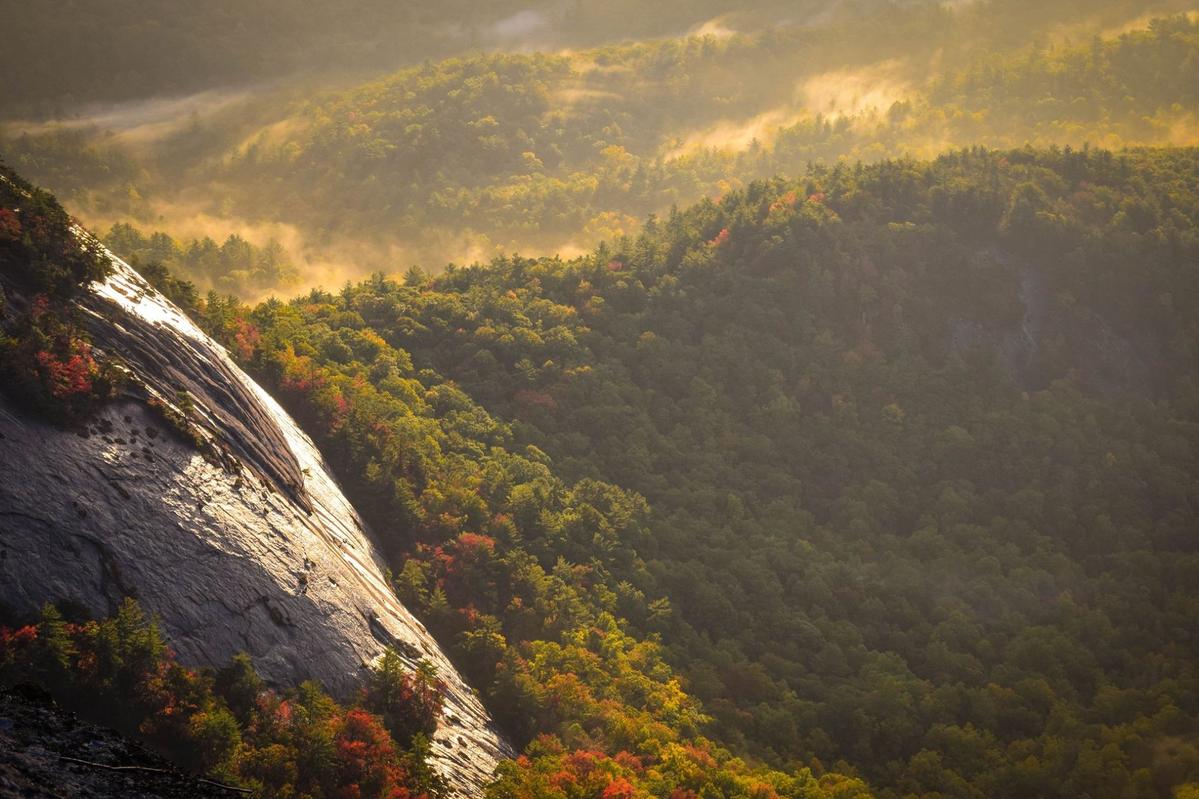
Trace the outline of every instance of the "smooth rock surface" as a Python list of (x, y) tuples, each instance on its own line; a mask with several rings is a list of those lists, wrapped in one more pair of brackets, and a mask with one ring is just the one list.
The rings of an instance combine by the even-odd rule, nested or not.
[(55, 427), (0, 398), (0, 604), (28, 613), (47, 601), (74, 602), (96, 615), (110, 613), (123, 596), (134, 596), (159, 619), (184, 664), (220, 666), (241, 650), (249, 653), (265, 679), (281, 686), (315, 678), (339, 698), (353, 695), (367, 666), (392, 644), (411, 664), (422, 658), (432, 662), (448, 688), (445, 714), (434, 740), (435, 764), (460, 796), (476, 796), (498, 761), (512, 752), (476, 697), (423, 626), (397, 600), (384, 579), (382, 563), (358, 515), (340, 491), (314, 445), (272, 398), (231, 362), (226, 353), (126, 265), (115, 258), (116, 272), (83, 303), (97, 347), (119, 354), (131, 368), (141, 392), (168, 401), (186, 389), (204, 433), (220, 451), (220, 458), (204, 457), (140, 400), (131, 397), (110, 404), (81, 431)]

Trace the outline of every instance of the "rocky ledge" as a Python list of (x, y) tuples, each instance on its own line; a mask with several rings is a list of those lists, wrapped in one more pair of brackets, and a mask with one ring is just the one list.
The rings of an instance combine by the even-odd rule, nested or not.
[[(136, 395), (109, 404), (84, 428), (65, 431), (21, 410), (0, 397), (0, 603), (17, 612), (30, 613), (47, 601), (71, 603), (99, 616), (112, 612), (123, 597), (131, 595), (158, 618), (183, 663), (195, 666), (220, 666), (241, 650), (250, 654), (264, 679), (279, 686), (314, 678), (341, 699), (354, 694), (366, 667), (391, 645), (411, 664), (430, 660), (447, 686), (446, 711), (434, 739), (434, 764), (460, 796), (474, 796), (510, 748), (482, 705), (422, 624), (394, 597), (366, 527), (338, 487), (312, 442), (266, 392), (243, 373), (222, 349), (124, 263), (114, 258), (115, 273), (83, 302), (96, 345), (119, 356), (131, 369)], [(183, 391), (208, 449), (202, 452), (144, 400), (150, 396), (168, 404)]]
[(23, 687), (0, 693), (0, 796), (27, 799), (74, 799), (78, 797), (119, 797), (123, 799), (230, 799), (247, 795), (243, 791), (180, 772), (162, 759), (112, 730), (85, 723), (59, 708), (43, 692)]

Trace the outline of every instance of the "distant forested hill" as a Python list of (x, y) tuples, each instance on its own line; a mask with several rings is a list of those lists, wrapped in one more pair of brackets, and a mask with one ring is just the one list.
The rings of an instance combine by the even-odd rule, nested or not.
[[(895, 157), (966, 145), (1192, 143), (1199, 106), (1199, 23), (1178, 16), (1125, 35), (1072, 47), (1029, 49), (968, 58), (960, 68), (943, 68), (927, 89), (912, 78), (922, 62), (886, 69), (876, 60), (905, 54), (893, 31), (859, 22), (839, 29), (765, 33), (758, 37), (698, 38), (614, 47), (578, 55), (498, 55), (428, 64), (310, 106), (293, 136), (251, 146), (225, 170), (227, 182), (246, 181), (244, 213), (283, 201), (283, 208), (317, 226), (353, 227), (368, 236), (391, 230), (412, 242), (449, 229), (513, 247), (525, 242), (552, 249), (578, 239), (588, 243), (634, 229), (643, 215), (720, 193), (756, 177), (798, 173), (810, 162)], [(947, 24), (931, 33), (947, 46), (958, 29)]]
[(205, 320), (309, 427), (396, 557), (396, 587), (457, 655), (528, 756), (507, 767), (493, 796), (575, 796), (564, 787), (601, 772), (629, 796), (758, 796), (694, 751), (697, 730), (735, 752), (819, 783), (760, 776), (780, 797), (861, 790), (828, 771), (861, 776), (880, 797), (1157, 797), (1199, 780), (1199, 685), (1194, 618), (1199, 609), (1199, 329), (1199, 150), (1126, 151), (964, 150), (933, 160), (815, 168), (796, 180), (768, 180), (646, 224), (645, 231), (574, 260), (508, 258), (431, 278), (414, 269), (401, 284), (378, 276), (354, 287), (251, 308), (209, 298)]
[[(751, 180), (805, 171), (808, 164), (907, 156), (930, 157), (951, 146), (1105, 146), (1196, 144), (1199, 127), (1199, 20), (1184, 15), (1133, 22), (1131, 30), (1077, 43), (1005, 45), (1002, 35), (982, 36), (971, 13), (914, 6), (822, 25), (774, 28), (755, 34), (708, 35), (619, 44), (585, 51), (480, 54), (423, 63), (369, 83), (289, 100), (272, 93), (167, 127), (152, 122), (108, 133), (85, 127), (12, 128), (0, 146), (14, 166), (51, 187), (85, 218), (137, 223), (147, 232), (183, 226), (172, 238), (223, 239), (267, 227), (253, 242), (265, 248), (273, 237), (287, 240), (295, 272), (193, 258), (188, 275), (201, 283), (250, 296), (322, 273), (305, 262), (339, 262), (345, 270), (409, 264), (485, 259), (503, 251), (583, 253), (602, 240), (636, 232), (645, 216), (743, 187)], [(198, 210), (214, 224), (195, 223)]]

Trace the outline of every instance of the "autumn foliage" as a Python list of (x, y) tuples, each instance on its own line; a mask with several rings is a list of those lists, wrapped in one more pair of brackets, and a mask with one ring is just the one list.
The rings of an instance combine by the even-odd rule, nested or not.
[(76, 311), (64, 301), (41, 294), (35, 296), (24, 313), (16, 315), (9, 325), (12, 335), (6, 338), (0, 336), (0, 373), (4, 374), (10, 394), (34, 408), (55, 418), (69, 420), (83, 417), (97, 404), (113, 394), (118, 377), (112, 366), (97, 359), (85, 332), (76, 318)]
[[(381, 717), (365, 707), (341, 707), (310, 682), (291, 692), (281, 693), (265, 688), (246, 656), (240, 656), (220, 672), (195, 671), (178, 664), (156, 627), (131, 599), (112, 617), (101, 621), (67, 622), (55, 608), (47, 606), (36, 624), (0, 628), (0, 687), (25, 682), (40, 684), (71, 709), (144, 740), (183, 767), (251, 787), (256, 796), (278, 798), (304, 796), (327, 799), (433, 799), (443, 789), (423, 763), (425, 742), (418, 734), (430, 732), (435, 717), (399, 746)], [(393, 692), (386, 709), (392, 716), (427, 718), (427, 713), (441, 711), (439, 688), (433, 679), (421, 683), (420, 709), (405, 709), (408, 694)], [(372, 684), (415, 685), (415, 679), (392, 668), (385, 676), (373, 675)], [(392, 653), (388, 663), (399, 664)]]
[(89, 281), (102, 279), (111, 269), (110, 263), (89, 240), (77, 236), (72, 228), (72, 220), (52, 195), (30, 184), (0, 163), (0, 271), (31, 293), (45, 293), (58, 297), (70, 297)]
[(87, 239), (76, 235), (69, 217), (53, 197), (25, 182), (0, 164), (0, 373), (11, 396), (61, 421), (81, 417), (112, 392), (115, 372), (96, 358), (71, 300), (81, 287), (108, 274), (109, 263)]

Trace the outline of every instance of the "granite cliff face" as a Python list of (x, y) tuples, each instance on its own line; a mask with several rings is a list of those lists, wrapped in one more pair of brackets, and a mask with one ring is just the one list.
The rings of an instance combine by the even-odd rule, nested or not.
[[(110, 613), (123, 596), (134, 596), (159, 619), (183, 663), (220, 666), (240, 650), (250, 653), (264, 679), (283, 686), (314, 678), (341, 698), (353, 694), (365, 669), (390, 644), (413, 664), (421, 658), (433, 662), (447, 687), (446, 710), (434, 740), (435, 764), (460, 796), (473, 796), (510, 748), (474, 694), (427, 631), (397, 600), (384, 579), (384, 567), (360, 518), (335, 483), (315, 446), (271, 397), (236, 366), (224, 351), (128, 266), (114, 257), (114, 273), (81, 299), (95, 347), (118, 356), (130, 369), (128, 395), (108, 405), (82, 429), (68, 430), (51, 425), (0, 397), (0, 602), (16, 611), (30, 611), (47, 601), (74, 603), (97, 615)], [(171, 417), (190, 418), (185, 435)]]

